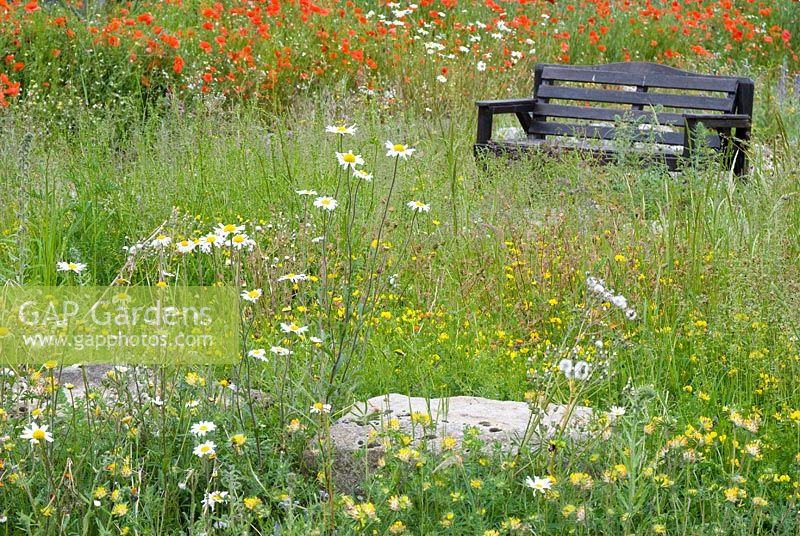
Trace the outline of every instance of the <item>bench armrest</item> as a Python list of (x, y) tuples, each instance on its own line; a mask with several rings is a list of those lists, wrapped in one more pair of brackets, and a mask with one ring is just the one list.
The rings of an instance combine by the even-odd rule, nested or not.
[(750, 116), (742, 114), (683, 114), (688, 127), (693, 127), (699, 123), (704, 125), (707, 128), (717, 129), (728, 128), (748, 128), (752, 125)]
[(529, 97), (530, 98), (484, 101), (477, 101), (476, 105), (478, 108), (478, 121), (476, 145), (485, 145), (490, 141), (492, 134), (492, 115), (502, 113), (515, 113), (525, 131), (529, 128), (531, 120), (531, 112), (533, 112), (537, 101), (535, 98)]
[(698, 125), (702, 124), (706, 128), (718, 131), (720, 139), (720, 149), (724, 150), (728, 143), (732, 143), (735, 152), (733, 156), (734, 160), (733, 171), (736, 176), (745, 176), (748, 166), (746, 153), (750, 138), (752, 119), (750, 115), (744, 114), (684, 114), (685, 125), (684, 136), (684, 156), (689, 156), (692, 152)]
[(528, 98), (484, 101), (477, 101), (476, 105), (479, 109), (486, 109), (494, 113), (506, 113), (529, 112), (533, 111), (536, 103), (536, 99), (531, 97)]

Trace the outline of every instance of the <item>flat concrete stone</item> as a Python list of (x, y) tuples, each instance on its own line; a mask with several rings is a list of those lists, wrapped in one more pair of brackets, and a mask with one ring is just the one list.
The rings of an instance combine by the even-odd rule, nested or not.
[[(477, 430), (476, 436), (484, 442), (486, 451), (497, 447), (506, 452), (514, 452), (526, 436), (528, 446), (536, 446), (563, 428), (568, 436), (578, 440), (584, 438), (592, 413), (590, 408), (578, 406), (571, 409), (561, 405), (550, 405), (545, 413), (540, 416), (538, 426), (531, 426), (534, 418), (528, 404), (524, 402), (491, 400), (486, 398), (463, 396), (439, 399), (429, 399), (390, 393), (355, 404), (350, 412), (334, 423), (330, 430), (334, 451), (334, 477), (340, 489), (351, 492), (357, 489), (365, 474), (365, 468), (373, 469), (385, 452), (379, 433), (388, 429), (392, 420), (396, 429), (413, 438), (413, 445), (418, 445), (424, 438), (429, 449), (440, 450), (442, 438), (451, 437), (460, 448), (466, 428), (472, 427)], [(412, 421), (412, 414), (427, 415), (431, 421), (418, 417)], [(366, 461), (360, 457), (361, 452), (366, 456)]]
[[(150, 401), (154, 383), (158, 383), (159, 373), (155, 367), (137, 366), (119, 366), (104, 364), (86, 364), (79, 366), (67, 366), (54, 371), (54, 376), (68, 403), (73, 400), (82, 399), (87, 396), (87, 390), (110, 404), (120, 403), (120, 397), (125, 400), (129, 397), (139, 402)], [(231, 401), (235, 398), (248, 400), (248, 391), (238, 386), (233, 389), (216, 390), (221, 400)], [(254, 403), (263, 406), (272, 405), (271, 396), (257, 389), (250, 389), (249, 395)], [(25, 378), (12, 383), (15, 392), (31, 389)], [(175, 389), (168, 389), (168, 396), (172, 395)], [(23, 412), (28, 408), (21, 406), (20, 411)], [(170, 372), (170, 377), (175, 374)]]

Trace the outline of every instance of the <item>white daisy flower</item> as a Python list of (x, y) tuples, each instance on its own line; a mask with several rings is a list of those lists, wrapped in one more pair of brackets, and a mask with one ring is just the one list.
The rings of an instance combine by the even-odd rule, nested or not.
[(198, 445), (194, 448), (193, 453), (200, 458), (206, 457), (210, 457), (215, 455), (215, 450), (216, 444), (212, 441), (207, 441)]
[(293, 283), (297, 283), (302, 281), (306, 281), (309, 277), (303, 273), (293, 274), (295, 273), (290, 273), (285, 275), (278, 277), (277, 281), (280, 282), (287, 281), (287, 280)]
[(319, 337), (313, 336), (309, 337), (309, 339), (311, 342), (317, 344), (321, 344), (323, 341), (323, 339)]
[(356, 125), (346, 126), (342, 124), (338, 126), (331, 126), (333, 125), (326, 126), (326, 132), (341, 135), (354, 135), (357, 129)]
[(248, 357), (251, 357), (265, 362), (267, 361), (266, 354), (266, 350), (262, 349), (253, 349), (248, 352)]
[(230, 243), (231, 243), (234, 249), (239, 250), (243, 249), (252, 250), (255, 246), (255, 241), (244, 234), (236, 234), (230, 239)]
[(57, 262), (57, 271), (68, 271), (73, 272), (79, 274), (83, 272), (87, 266), (87, 265), (83, 263), (67, 262)]
[(331, 412), (331, 405), (319, 402), (317, 402), (310, 407), (310, 413), (315, 414), (319, 414), (323, 413), (328, 414)]
[(430, 212), (430, 204), (426, 204), (420, 201), (410, 201), (406, 204), (413, 212)]
[(215, 233), (211, 233), (199, 238), (197, 244), (202, 253), (209, 253), (213, 247), (221, 247), (225, 238)]
[(175, 244), (176, 248), (179, 253), (183, 254), (187, 254), (193, 251), (198, 244), (192, 240), (183, 240)]
[(50, 442), (54, 441), (53, 435), (48, 431), (48, 425), (39, 426), (37, 423), (30, 423), (23, 429), (23, 433), (19, 436), (23, 439), (28, 439), (31, 445), (37, 445), (43, 441)]
[(400, 157), (405, 159), (416, 151), (414, 148), (407, 146), (403, 144), (395, 144), (388, 140), (385, 144), (387, 150), (386, 157)]
[(245, 227), (241, 225), (231, 224), (225, 224), (219, 223), (216, 228), (215, 231), (217, 235), (222, 237), (226, 237), (231, 234), (237, 234), (243, 231)]
[(246, 290), (241, 292), (241, 298), (248, 302), (255, 303), (259, 299), (260, 299), (263, 293), (260, 288), (258, 288), (248, 291)]
[(194, 435), (200, 437), (204, 436), (208, 433), (212, 432), (216, 430), (216, 426), (214, 422), (210, 421), (199, 421), (191, 426), (190, 432)]
[(304, 189), (300, 190), (296, 190), (295, 192), (299, 195), (304, 196), (314, 196), (318, 195), (317, 191), (313, 190), (309, 190)]
[(329, 211), (333, 211), (338, 205), (337, 200), (331, 197), (327, 196), (323, 196), (317, 198), (314, 202), (314, 206), (318, 208), (322, 208)]
[(528, 476), (525, 481), (525, 485), (533, 490), (534, 494), (537, 493), (545, 494), (546, 491), (551, 489), (552, 485), (552, 480), (548, 477), (532, 477)]
[(373, 177), (373, 175), (364, 170), (356, 169), (353, 173), (354, 177), (368, 182), (372, 181)]
[(172, 240), (171, 238), (163, 234), (159, 234), (151, 243), (151, 246), (155, 248), (161, 248), (166, 246), (170, 244)]
[(228, 492), (224, 491), (211, 491), (207, 492), (203, 500), (202, 499), (202, 504), (212, 510), (214, 509), (215, 505), (227, 502), (227, 498)]
[(355, 169), (357, 165), (362, 165), (365, 163), (361, 155), (356, 155), (351, 150), (345, 153), (336, 153), (337, 158), (341, 167), (347, 169), (345, 168)]
[(481, 72), (485, 71), (487, 67), (486, 63), (482, 61), (478, 61), (476, 65), (476, 69), (480, 72)]
[(282, 356), (287, 356), (291, 354), (291, 350), (288, 349), (284, 347), (278, 346), (272, 346), (270, 349), (271, 352), (277, 355)]
[(295, 322), (289, 323), (280, 323), (281, 328), (284, 333), (293, 333), (299, 336), (304, 333), (309, 329), (308, 326), (299, 326)]
[(611, 420), (615, 420), (615, 419), (625, 415), (626, 411), (624, 407), (612, 406), (608, 412), (608, 416)]

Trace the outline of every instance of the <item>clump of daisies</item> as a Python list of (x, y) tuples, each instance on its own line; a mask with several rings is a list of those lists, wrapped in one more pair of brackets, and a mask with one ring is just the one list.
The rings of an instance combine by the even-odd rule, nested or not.
[[(226, 249), (230, 251), (247, 252), (253, 251), (257, 243), (245, 230), (245, 225), (230, 223), (218, 223), (214, 228), (206, 231), (198, 230), (189, 234), (193, 237), (174, 238), (162, 232), (147, 240), (140, 241), (122, 248), (129, 257), (142, 254), (146, 256), (162, 256), (174, 254), (183, 257), (196, 253), (211, 254), (218, 250)], [(62, 270), (61, 264), (67, 263), (59, 263), (59, 270)], [(261, 228), (255, 227), (256, 232)], [(78, 270), (70, 269), (79, 273)]]
[(586, 284), (590, 295), (594, 296), (606, 302), (623, 311), (628, 320), (636, 320), (637, 314), (633, 308), (629, 306), (627, 299), (624, 295), (615, 293), (613, 289), (608, 288), (603, 280), (587, 274)]

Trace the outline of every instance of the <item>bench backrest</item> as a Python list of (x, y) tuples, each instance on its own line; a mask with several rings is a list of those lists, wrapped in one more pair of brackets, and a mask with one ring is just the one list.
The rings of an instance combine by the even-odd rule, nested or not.
[[(539, 103), (528, 130), (529, 137), (542, 139), (548, 136), (571, 136), (591, 138), (612, 139), (617, 135), (615, 121), (625, 116), (650, 125), (660, 125), (666, 128), (639, 130), (633, 133), (634, 141), (648, 140), (669, 145), (683, 145), (684, 113), (731, 113), (752, 115), (753, 81), (747, 78), (705, 75), (688, 72), (657, 64), (642, 62), (626, 62), (592, 66), (576, 66), (541, 64), (535, 67), (534, 95)], [(708, 136), (707, 145), (718, 148), (720, 144), (719, 136)]]

